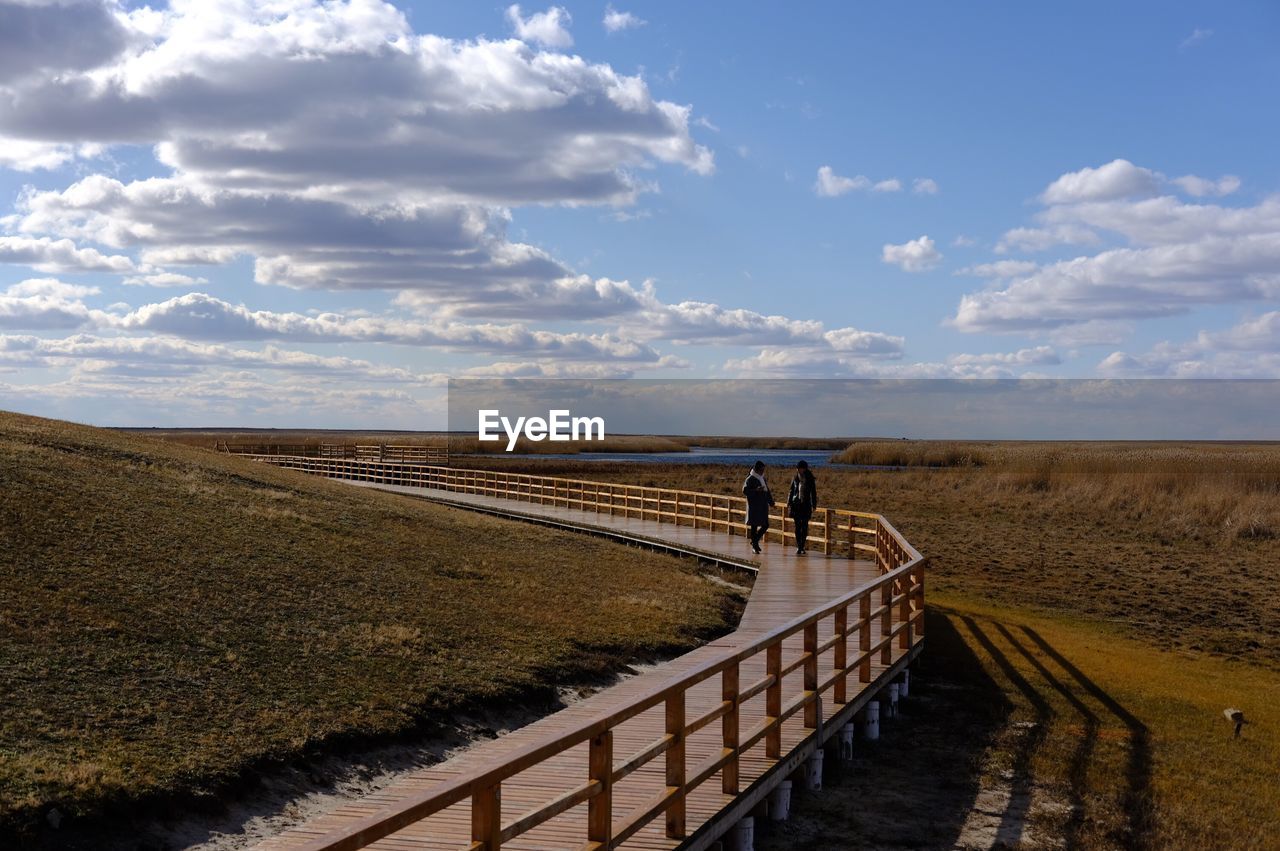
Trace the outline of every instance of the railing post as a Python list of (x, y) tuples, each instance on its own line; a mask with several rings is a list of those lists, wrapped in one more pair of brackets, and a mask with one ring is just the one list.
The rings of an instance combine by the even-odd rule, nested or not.
[(685, 834), (685, 791), (686, 778), (685, 755), (685, 692), (677, 691), (669, 696), (666, 701), (666, 732), (673, 737), (672, 745), (666, 752), (666, 787), (674, 791), (666, 810), (666, 835), (670, 838), (683, 838)]
[(782, 682), (782, 650), (781, 641), (779, 640), (766, 648), (766, 675), (773, 677), (773, 682), (766, 688), (766, 719), (770, 726), (765, 736), (766, 758), (777, 759), (781, 758), (781, 728)]
[(837, 610), (834, 617), (834, 628), (837, 640), (834, 646), (833, 669), (838, 673), (834, 688), (833, 700), (837, 704), (843, 704), (847, 702), (847, 686), (848, 606), (846, 605)]
[(871, 644), (871, 594), (865, 591), (859, 599), (859, 647), (861, 658), (859, 677), (861, 683), (871, 683), (871, 660), (870, 656)]
[(613, 765), (613, 731), (606, 730), (591, 740), (589, 754), (589, 779), (601, 783), (601, 791), (588, 801), (588, 841), (607, 848), (612, 838), (612, 787)]
[(819, 712), (820, 708), (817, 701), (818, 679), (818, 630), (817, 623), (813, 622), (803, 629), (803, 645), (806, 656), (803, 668), (803, 688), (806, 694), (814, 698), (804, 705), (804, 728), (813, 729), (819, 725)]
[(891, 665), (893, 646), (892, 641), (888, 639), (893, 629), (893, 608), (892, 603), (893, 583), (887, 583), (882, 586), (881, 593), (881, 606), (884, 610), (881, 619), (881, 638), (884, 642), (881, 652), (881, 665)]
[(834, 553), (832, 522), (832, 512), (828, 509), (821, 509), (824, 513), (824, 554), (830, 555)]
[(735, 661), (722, 673), (722, 701), (730, 703), (730, 707), (722, 719), (722, 745), (725, 752), (733, 754), (722, 770), (722, 793), (736, 795), (739, 791), (739, 748), (740, 744), (739, 731), (740, 720), (739, 705), (739, 664)]
[(899, 649), (908, 650), (912, 647), (912, 630), (913, 626), (911, 618), (913, 589), (913, 570), (902, 576), (900, 584), (901, 596), (899, 607), (899, 623), (904, 626), (899, 637)]
[[(922, 559), (915, 569), (914, 592), (914, 611), (923, 612), (925, 608), (925, 584), (927, 559)], [(913, 638), (923, 637), (925, 631), (923, 615), (916, 622), (913, 632)]]
[(472, 842), (483, 843), (485, 851), (499, 851), (501, 844), (501, 803), (500, 783), (473, 792), (471, 805), (472, 825)]

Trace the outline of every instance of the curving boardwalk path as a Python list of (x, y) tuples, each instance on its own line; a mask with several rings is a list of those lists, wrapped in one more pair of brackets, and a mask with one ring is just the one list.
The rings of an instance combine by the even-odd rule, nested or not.
[[(368, 797), (348, 804), (260, 844), (261, 849), (319, 848), (357, 823), (469, 772), (502, 762), (522, 748), (589, 724), (669, 681), (693, 670), (881, 577), (875, 561), (814, 554), (796, 557), (793, 547), (769, 541), (762, 556), (752, 554), (745, 538), (719, 531), (555, 505), (545, 505), (480, 494), (352, 480), (355, 486), (373, 487), (479, 511), (616, 538), (698, 556), (721, 565), (758, 571), (741, 624), (735, 632), (507, 735), (474, 746), (447, 761), (415, 773)], [(648, 821), (618, 847), (641, 849), (705, 848), (755, 807), (779, 781), (794, 773), (822, 742), (830, 739), (920, 651), (923, 638), (908, 631), (905, 648), (895, 636), (884, 654), (877, 649), (861, 683), (856, 669), (849, 678), (845, 702), (836, 705), (827, 691), (817, 702), (816, 713), (797, 711), (781, 724), (781, 758), (766, 758), (763, 744), (744, 750), (738, 762), (740, 793), (726, 795), (716, 777), (687, 792), (684, 838), (671, 838), (662, 815)], [(508, 823), (582, 783), (590, 772), (588, 744), (584, 741), (502, 781), (498, 824)], [(472, 803), (468, 797), (367, 846), (385, 850), (494, 848), (474, 841)], [(614, 843), (588, 843), (588, 804), (579, 803), (501, 844), (503, 848), (551, 850), (614, 847)], [(661, 757), (611, 783), (613, 818), (650, 807), (668, 784)], [(661, 703), (613, 728), (612, 749), (616, 761), (644, 750), (669, 729)], [(725, 753), (719, 717), (683, 737), (689, 767), (708, 765)], [(685, 692), (685, 718), (693, 719), (715, 710), (722, 702), (722, 677), (713, 675)], [(764, 691), (740, 702), (738, 727), (747, 732), (767, 717)], [(766, 654), (762, 652), (741, 661), (739, 676), (744, 689), (766, 677)], [(784, 666), (805, 654), (804, 636), (798, 632), (781, 641)], [(829, 616), (816, 625), (819, 647), (835, 643), (835, 619)], [(817, 653), (817, 675), (825, 682), (835, 669), (832, 651)], [(878, 648), (881, 620), (877, 615), (868, 640)], [(783, 679), (794, 684), (807, 673), (798, 666)], [(853, 656), (859, 639), (852, 636)]]

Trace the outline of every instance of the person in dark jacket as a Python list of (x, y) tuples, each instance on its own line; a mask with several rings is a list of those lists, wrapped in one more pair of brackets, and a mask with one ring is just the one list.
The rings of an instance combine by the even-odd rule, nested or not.
[(747, 514), (746, 521), (749, 528), (749, 537), (753, 550), (758, 554), (762, 552), (759, 542), (769, 527), (769, 508), (775, 504), (764, 476), (765, 464), (761, 461), (756, 461), (743, 486), (743, 492), (747, 500)]
[(791, 483), (788, 499), (788, 510), (794, 521), (798, 556), (807, 554), (807, 540), (809, 523), (817, 504), (816, 481), (805, 460), (800, 460), (797, 464), (796, 474)]

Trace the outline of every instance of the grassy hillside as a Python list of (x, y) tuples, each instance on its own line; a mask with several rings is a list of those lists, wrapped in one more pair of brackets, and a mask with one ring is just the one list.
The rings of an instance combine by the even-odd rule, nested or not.
[(726, 628), (737, 604), (686, 561), (348, 486), (143, 437), (0, 413), (0, 826), (12, 829), (42, 817), (52, 805), (71, 816), (144, 799), (206, 791), (265, 760), (285, 759), (324, 741), (391, 734), (477, 702), (507, 701), (620, 667), (629, 659), (677, 651)]

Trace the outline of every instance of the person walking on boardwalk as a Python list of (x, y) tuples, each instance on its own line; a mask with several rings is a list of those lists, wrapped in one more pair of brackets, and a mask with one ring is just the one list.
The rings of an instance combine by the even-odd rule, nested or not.
[(796, 474), (791, 483), (787, 506), (794, 521), (797, 550), (797, 555), (807, 555), (807, 541), (809, 522), (817, 505), (816, 480), (805, 460), (799, 460), (796, 466)]
[(764, 476), (765, 464), (757, 459), (744, 483), (743, 492), (747, 500), (747, 515), (746, 519), (749, 530), (749, 537), (752, 547), (757, 554), (762, 552), (759, 542), (769, 527), (769, 510), (775, 503)]

